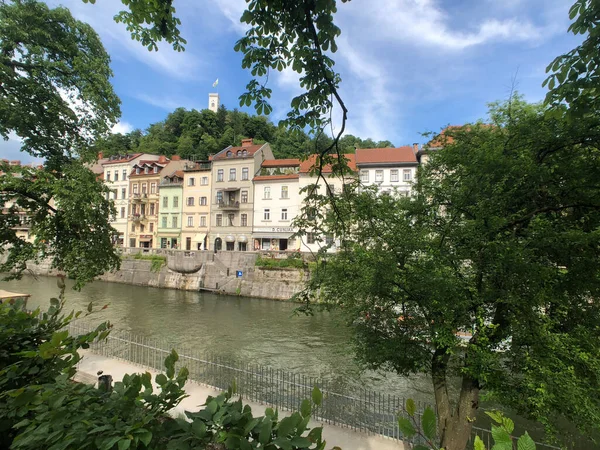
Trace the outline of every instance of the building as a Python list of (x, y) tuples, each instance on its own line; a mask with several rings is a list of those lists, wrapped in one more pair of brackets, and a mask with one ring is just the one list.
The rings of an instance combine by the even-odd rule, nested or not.
[(219, 93), (209, 93), (209, 98), (208, 109), (216, 113), (217, 112), (220, 105)]
[(408, 196), (411, 192), (412, 187), (416, 174), (418, 164), (416, 156), (418, 149), (416, 144), (413, 146), (406, 146), (393, 148), (356, 149), (356, 164), (361, 184), (365, 186), (369, 186), (376, 185), (380, 192), (397, 192), (402, 195)]
[[(355, 181), (355, 175), (348, 175), (343, 178), (332, 173), (332, 169), (330, 165), (326, 165), (321, 169), (322, 178), (310, 173), (316, 163), (317, 159), (317, 155), (311, 155), (308, 159), (300, 163), (299, 178), (299, 188), (302, 198), (301, 207), (306, 207), (306, 198), (313, 189), (317, 189), (318, 193), (325, 195), (327, 189), (331, 190), (334, 194), (340, 192), (343, 188), (344, 184)], [(307, 234), (301, 237), (300, 247), (300, 251), (305, 252), (317, 252), (319, 249), (328, 244), (334, 244), (328, 250), (328, 252), (335, 252), (337, 245), (334, 236), (322, 236), (313, 231), (307, 230)], [(351, 171), (356, 172), (356, 163), (354, 154), (343, 154)]]
[(296, 159), (283, 159), (279, 160), (263, 160), (259, 173), (254, 178), (254, 214), (252, 235), (253, 239), (253, 250), (264, 250), (281, 251), (292, 250), (296, 251), (300, 249), (300, 240), (291, 237), (298, 230), (293, 227), (292, 222), (299, 213), (301, 205), (301, 198), (299, 188), (299, 175), (300, 161)]
[(158, 246), (162, 248), (181, 249), (182, 216), (183, 208), (183, 185), (184, 173), (181, 169), (181, 161), (171, 161), (161, 172), (161, 180), (159, 186), (159, 215), (157, 235)]
[(244, 139), (241, 146), (237, 147), (229, 146), (212, 157), (212, 181), (210, 214), (211, 218), (209, 238), (209, 249), (214, 250), (232, 250), (245, 251), (249, 250), (249, 243), (252, 237), (254, 209), (254, 185), (252, 180), (259, 171), (264, 160), (270, 160), (274, 159), (269, 143), (255, 145), (252, 139)]
[(208, 237), (210, 221), (211, 189), (211, 167), (212, 165), (210, 161), (187, 162), (183, 169), (183, 203), (182, 234), (181, 234), (183, 249), (188, 250), (208, 250)]
[(101, 165), (104, 183), (108, 186), (111, 191), (109, 197), (114, 203), (116, 211), (116, 215), (110, 219), (111, 225), (117, 230), (118, 234), (116, 245), (123, 246), (128, 242), (128, 229), (129, 185), (129, 175), (136, 163), (141, 160), (152, 161), (158, 160), (159, 156), (150, 154), (134, 153), (136, 154), (116, 155), (104, 159)]
[(128, 233), (129, 247), (137, 247), (154, 248), (158, 247), (156, 236), (158, 227), (159, 195), (159, 186), (161, 179), (161, 172), (170, 164), (170, 160), (164, 156), (160, 156), (157, 160), (139, 160), (133, 166), (129, 179), (130, 186), (129, 191), (128, 214)]

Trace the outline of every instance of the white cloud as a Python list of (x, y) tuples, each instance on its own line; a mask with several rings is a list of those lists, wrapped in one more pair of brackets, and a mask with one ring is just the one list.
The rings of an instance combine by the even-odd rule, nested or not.
[(248, 29), (248, 25), (240, 22), (242, 14), (246, 8), (246, 2), (242, 0), (215, 0), (215, 2), (222, 13), (231, 23), (233, 30), (239, 34), (245, 34), (246, 30)]
[(124, 121), (120, 121), (113, 125), (110, 132), (115, 133), (126, 134), (130, 132), (135, 128), (129, 123)]

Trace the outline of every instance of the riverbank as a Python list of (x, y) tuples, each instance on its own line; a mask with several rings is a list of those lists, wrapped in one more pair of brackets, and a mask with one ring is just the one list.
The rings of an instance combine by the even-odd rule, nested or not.
[[(97, 280), (131, 285), (190, 291), (208, 291), (221, 294), (277, 300), (287, 300), (304, 288), (309, 275), (309, 270), (296, 268), (256, 267), (257, 253), (247, 252), (196, 252), (169, 250), (162, 251), (160, 254), (138, 253), (142, 249), (128, 249), (122, 256), (122, 261), (120, 270), (103, 274)], [(59, 273), (51, 268), (51, 261), (43, 261), (39, 263), (28, 262), (27, 267), (31, 274), (38, 276), (55, 276)]]
[[(323, 435), (328, 444), (327, 449), (337, 446), (344, 450), (404, 450), (405, 446), (399, 441), (393, 440), (377, 435), (369, 435), (365, 433), (360, 433), (349, 429), (331, 425), (314, 420), (310, 420), (309, 427), (323, 426)], [(78, 372), (75, 379), (79, 381), (88, 383), (96, 379), (99, 370), (112, 376), (114, 380), (121, 380), (125, 374), (138, 372), (142, 369), (151, 373), (154, 380), (158, 372), (120, 360), (109, 358), (95, 354), (89, 351), (80, 351), (84, 357), (78, 366)], [(175, 418), (186, 411), (197, 411), (209, 395), (216, 396), (221, 392), (211, 387), (188, 381), (184, 389), (189, 396), (182, 401), (171, 413)], [(266, 409), (269, 405), (261, 404), (244, 400), (244, 403), (250, 405), (255, 416), (264, 414)], [(281, 416), (291, 415), (291, 411), (280, 411)]]

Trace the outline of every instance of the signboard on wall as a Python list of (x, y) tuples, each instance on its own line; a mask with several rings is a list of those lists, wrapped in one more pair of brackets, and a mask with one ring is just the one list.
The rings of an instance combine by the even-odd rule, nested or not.
[(254, 227), (253, 231), (255, 232), (274, 233), (296, 233), (297, 231), (298, 230), (293, 227)]

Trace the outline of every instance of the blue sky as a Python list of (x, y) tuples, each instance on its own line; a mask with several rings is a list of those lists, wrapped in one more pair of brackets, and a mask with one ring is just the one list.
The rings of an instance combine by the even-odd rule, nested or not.
[[(347, 132), (365, 138), (391, 141), (397, 146), (426, 141), (419, 133), (439, 130), (447, 124), (460, 124), (486, 117), (487, 103), (508, 97), (514, 79), (517, 89), (530, 101), (542, 100), (546, 91), (540, 86), (545, 77), (545, 66), (557, 55), (573, 48), (578, 40), (567, 32), (570, 0), (353, 0), (346, 3), (339, 2), (335, 20), (342, 30), (334, 60), (342, 78), (341, 94), (349, 110)], [(245, 6), (245, 0), (173, 0), (182, 21), (182, 34), (188, 42), (185, 52), (179, 53), (162, 44), (158, 52), (149, 52), (130, 38), (123, 25), (114, 23), (112, 18), (122, 7), (120, 0), (100, 0), (93, 5), (77, 0), (61, 0), (48, 3), (68, 6), (76, 17), (91, 24), (100, 35), (112, 59), (114, 88), (122, 101), (122, 119), (114, 130), (123, 131), (145, 127), (165, 118), (166, 114), (179, 106), (199, 109), (206, 108), (213, 81), (218, 78), (221, 102), (229, 108), (236, 107), (250, 75), (241, 68), (241, 55), (233, 52), (233, 46), (245, 30), (238, 20)], [(291, 98), (299, 92), (296, 74), (290, 69), (269, 78), (273, 94), (271, 119), (276, 122), (286, 114)], [(8, 141), (0, 141), (0, 157), (30, 161), (28, 155), (19, 152), (19, 140), (14, 136)]]

